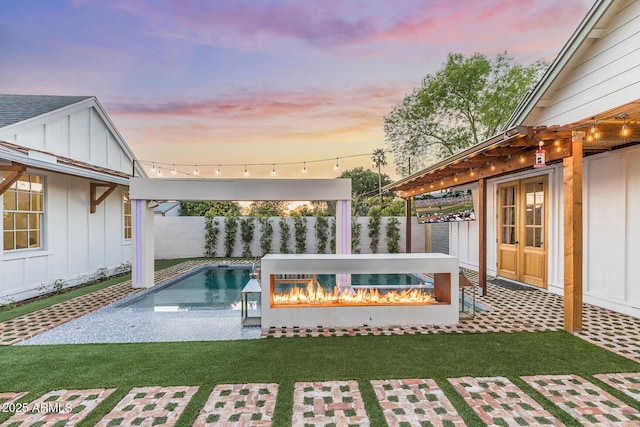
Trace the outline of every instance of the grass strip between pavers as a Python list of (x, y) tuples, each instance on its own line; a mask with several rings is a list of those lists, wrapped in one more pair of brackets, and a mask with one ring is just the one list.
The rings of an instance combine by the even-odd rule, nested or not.
[[(0, 348), (0, 370), (3, 374), (0, 391), (29, 391), (32, 398), (57, 389), (115, 388), (119, 397), (134, 387), (153, 386), (201, 386), (179, 421), (179, 425), (191, 425), (215, 384), (279, 383), (280, 387), (274, 415), (274, 426), (291, 424), (293, 383), (300, 381), (357, 380), (368, 412), (376, 420), (383, 416), (369, 383), (371, 379), (435, 378), (468, 423), (472, 425), (478, 421), (474, 414), (460, 408), (460, 401), (445, 384), (446, 378), (504, 376), (520, 385), (519, 376), (542, 374), (576, 374), (586, 377), (597, 373), (640, 372), (639, 364), (593, 345), (563, 331), (543, 332), (336, 337), (172, 343), (55, 345), (47, 346), (14, 346)], [(108, 404), (101, 405), (86, 421), (89, 426), (118, 402), (111, 397)], [(1, 414), (0, 422), (9, 417)]]

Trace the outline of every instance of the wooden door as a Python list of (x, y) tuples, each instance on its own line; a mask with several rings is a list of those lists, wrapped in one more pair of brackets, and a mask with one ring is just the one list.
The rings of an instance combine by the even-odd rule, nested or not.
[(498, 275), (503, 277), (546, 288), (547, 262), (546, 242), (547, 216), (547, 176), (533, 178), (501, 184), (498, 189)]
[(518, 266), (519, 262), (518, 255), (518, 243), (517, 232), (518, 220), (517, 201), (519, 192), (517, 182), (508, 183), (500, 185), (498, 189), (498, 196), (499, 200), (498, 207), (498, 275), (507, 278), (518, 280)]

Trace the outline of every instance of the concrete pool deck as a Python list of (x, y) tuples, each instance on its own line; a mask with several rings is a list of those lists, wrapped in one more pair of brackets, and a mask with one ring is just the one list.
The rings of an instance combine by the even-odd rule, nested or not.
[[(286, 329), (274, 328), (262, 331), (261, 337), (270, 338), (301, 336), (410, 334), (441, 333), (471, 333), (537, 331), (563, 330), (563, 298), (543, 290), (512, 290), (489, 282), (487, 295), (477, 298), (479, 303), (491, 307), (491, 311), (477, 312), (473, 318), (464, 318), (455, 326), (402, 326), (382, 328), (290, 328)], [(140, 290), (132, 288), (130, 279), (119, 284), (30, 313), (0, 323), (0, 345), (13, 345), (108, 305)], [(583, 304), (583, 331), (575, 335), (586, 341), (640, 363), (640, 319), (590, 305)], [(192, 260), (155, 272), (155, 282), (159, 283), (211, 262), (207, 260)], [(252, 265), (253, 261), (218, 261), (217, 265), (240, 264)], [(465, 270), (466, 277), (477, 284), (477, 273)]]

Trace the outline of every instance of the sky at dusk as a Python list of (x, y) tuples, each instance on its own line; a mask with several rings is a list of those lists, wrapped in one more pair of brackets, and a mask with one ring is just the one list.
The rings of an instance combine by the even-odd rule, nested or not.
[[(274, 164), (278, 178), (330, 178), (356, 166), (371, 167), (371, 151), (385, 147), (383, 117), (422, 81), (423, 77), (440, 69), (451, 51), (470, 55), (477, 51), (492, 58), (505, 50), (519, 62), (528, 65), (538, 60), (552, 61), (593, 4), (595, 0), (321, 0), (214, 0), (0, 0), (0, 50), (4, 64), (0, 68), (0, 94), (95, 95), (138, 159), (192, 174), (196, 164), (201, 176), (214, 177), (219, 163), (223, 177), (243, 176), (245, 163), (251, 177), (270, 177)], [(397, 179), (392, 163), (383, 171)], [(302, 176), (303, 161), (309, 173)], [(334, 171), (337, 157), (340, 171)]]

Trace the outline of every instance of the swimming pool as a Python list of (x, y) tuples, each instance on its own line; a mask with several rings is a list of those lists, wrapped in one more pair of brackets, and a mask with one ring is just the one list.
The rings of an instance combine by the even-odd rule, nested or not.
[(149, 310), (160, 312), (169, 312), (207, 310), (240, 310), (240, 295), (241, 291), (249, 279), (251, 269), (247, 266), (241, 267), (206, 267), (179, 277), (153, 288), (149, 291), (139, 295), (132, 300), (123, 302), (119, 306), (126, 309), (138, 311)]

